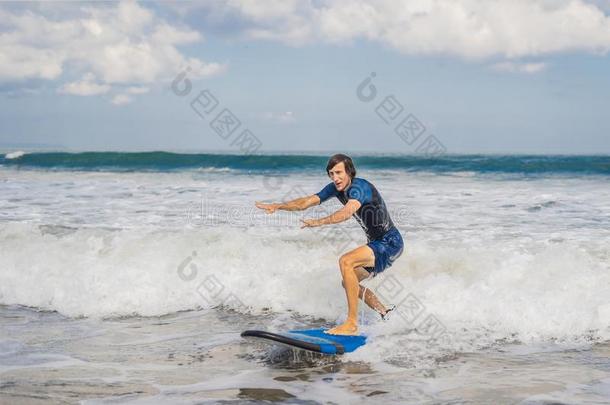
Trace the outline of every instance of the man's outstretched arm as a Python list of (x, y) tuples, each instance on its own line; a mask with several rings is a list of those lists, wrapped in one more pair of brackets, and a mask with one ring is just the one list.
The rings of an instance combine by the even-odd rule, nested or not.
[(307, 227), (314, 227), (323, 225), (339, 223), (344, 221), (348, 219), (361, 207), (361, 203), (357, 200), (351, 198), (344, 206), (343, 208), (328, 216), (323, 218), (318, 219), (314, 219), (302, 220), (303, 223), (302, 228)]
[(265, 209), (269, 214), (275, 212), (276, 210), (297, 211), (301, 211), (316, 205), (320, 204), (320, 199), (316, 194), (304, 197), (293, 200), (288, 202), (282, 203), (272, 203), (268, 204), (259, 202), (256, 202), (256, 207), (261, 209)]

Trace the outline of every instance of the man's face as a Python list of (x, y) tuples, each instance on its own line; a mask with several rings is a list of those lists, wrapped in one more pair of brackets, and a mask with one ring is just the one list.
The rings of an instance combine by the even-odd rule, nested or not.
[(335, 185), (336, 189), (339, 191), (343, 191), (351, 184), (351, 180), (348, 174), (346, 173), (344, 163), (340, 162), (331, 169), (328, 174), (331, 179)]

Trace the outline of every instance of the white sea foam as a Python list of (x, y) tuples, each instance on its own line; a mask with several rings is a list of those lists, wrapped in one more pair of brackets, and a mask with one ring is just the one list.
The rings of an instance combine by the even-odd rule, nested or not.
[[(281, 237), (223, 227), (207, 230), (196, 229), (187, 231), (78, 229), (69, 230), (11, 223), (0, 226), (0, 241), (4, 252), (0, 259), (0, 301), (5, 304), (18, 304), (53, 310), (72, 316), (156, 315), (223, 304), (238, 310), (259, 312), (265, 308), (280, 312), (291, 310), (307, 315), (334, 319), (345, 311), (336, 257), (333, 251), (324, 241), (292, 232)], [(423, 306), (421, 318), (412, 322), (408, 315), (394, 315), (395, 321), (378, 333), (402, 333), (421, 322), (429, 314), (435, 315), (448, 329), (492, 330), (506, 336), (515, 333), (522, 338), (544, 338), (595, 335), (610, 337), (607, 294), (610, 278), (608, 265), (569, 241), (549, 246), (534, 246), (528, 251), (517, 251), (495, 244), (474, 248), (467, 244), (449, 249), (437, 249), (424, 241), (409, 244), (408, 251), (385, 275), (375, 279), (368, 285), (389, 301), (397, 303), (413, 294)]]
[(229, 168), (230, 167), (204, 167), (197, 169), (197, 170), (203, 173), (224, 173), (237, 172), (237, 170)]

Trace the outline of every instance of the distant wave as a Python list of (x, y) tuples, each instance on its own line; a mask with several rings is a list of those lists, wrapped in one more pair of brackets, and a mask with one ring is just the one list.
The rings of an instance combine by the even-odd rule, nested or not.
[[(316, 155), (290, 155), (286, 154), (268, 155), (194, 154), (187, 154), (158, 152), (91, 152), (69, 153), (64, 152), (42, 153), (30, 153), (16, 152), (0, 157), (0, 165), (37, 169), (60, 170), (113, 171), (166, 171), (219, 169), (250, 172), (299, 171), (306, 170), (323, 171), (329, 157)], [(457, 173), (461, 172), (480, 173), (553, 174), (610, 175), (610, 156), (555, 156), (533, 155), (447, 155), (442, 157), (362, 155), (352, 155), (359, 169), (376, 170), (384, 170), (421, 171), (437, 173)]]
[(15, 152), (8, 153), (5, 155), (5, 159), (9, 160), (12, 159), (16, 159), (21, 157), (25, 155), (25, 152), (21, 151), (17, 151)]

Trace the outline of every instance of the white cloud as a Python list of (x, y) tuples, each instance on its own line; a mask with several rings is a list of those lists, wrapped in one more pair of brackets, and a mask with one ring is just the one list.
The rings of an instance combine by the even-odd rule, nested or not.
[(133, 101), (132, 97), (126, 94), (119, 94), (115, 96), (114, 96), (112, 100), (112, 103), (116, 105), (123, 105), (129, 103)]
[(130, 87), (127, 89), (127, 93), (136, 95), (137, 94), (144, 94), (148, 92), (149, 92), (150, 89), (147, 87), (139, 87), (133, 86), (135, 87)]
[[(82, 3), (66, 13), (50, 13), (48, 7), (37, 7), (24, 11), (12, 11), (0, 5), (0, 20), (2, 24), (0, 39), (0, 81), (10, 82), (31, 79), (57, 80), (87, 74), (83, 79), (60, 86), (59, 92), (81, 95), (97, 95), (129, 86), (141, 88), (148, 87), (158, 81), (171, 80), (175, 74), (188, 65), (192, 68), (192, 77), (206, 77), (223, 71), (224, 65), (217, 63), (209, 63), (197, 58), (188, 58), (178, 50), (179, 46), (201, 41), (202, 37), (198, 32), (188, 28), (174, 26), (159, 18), (150, 10), (134, 2), (115, 3)], [(125, 97), (118, 97), (118, 104), (124, 103)]]
[(255, 23), (253, 27), (246, 30), (245, 34), (249, 37), (255, 39), (264, 39), (277, 40), (294, 45), (300, 45), (310, 41), (315, 34), (316, 23), (318, 11), (307, 2), (296, 0), (275, 0), (259, 1), (237, 0), (227, 0), (227, 6), (234, 9), (239, 13)]
[[(500, 56), (510, 59), (561, 52), (582, 51), (604, 54), (610, 49), (610, 19), (599, 6), (582, 0), (432, 0), (407, 1), (383, 0), (322, 0), (317, 2), (279, 1), (225, 0), (224, 5), (250, 24), (243, 31), (248, 38), (275, 40), (291, 45), (298, 45), (318, 41), (333, 43), (343, 43), (361, 39), (382, 43), (407, 54), (448, 54), (470, 59), (480, 59)], [(215, 2), (213, 8), (222, 7)], [(209, 2), (205, 7), (212, 8)]]
[(295, 117), (292, 111), (286, 111), (284, 112), (267, 112), (263, 114), (263, 119), (267, 121), (275, 123), (284, 124), (291, 123), (295, 121)]
[(62, 86), (59, 91), (62, 93), (76, 95), (84, 96), (88, 96), (102, 94), (106, 93), (110, 90), (111, 86), (106, 84), (100, 84), (95, 82), (95, 76), (91, 73), (87, 73), (80, 81), (68, 83)]
[(511, 72), (532, 74), (542, 72), (547, 68), (547, 64), (539, 62), (537, 63), (527, 63), (505, 62), (501, 62), (495, 64), (491, 66), (494, 70), (505, 72)]

